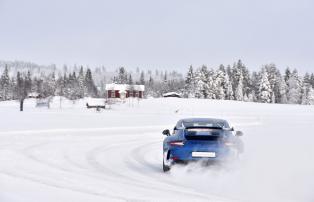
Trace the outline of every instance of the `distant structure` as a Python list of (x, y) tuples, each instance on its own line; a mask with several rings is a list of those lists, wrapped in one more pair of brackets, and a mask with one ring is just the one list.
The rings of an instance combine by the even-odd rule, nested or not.
[(86, 107), (89, 109), (93, 108), (97, 110), (95, 111), (100, 111), (102, 109), (110, 108), (110, 104), (109, 106), (107, 102), (104, 98), (89, 98), (86, 103)]
[(163, 97), (174, 97), (181, 98), (181, 95), (179, 93), (175, 92), (170, 92), (163, 94)]
[(117, 84), (111, 83), (113, 84), (106, 84), (106, 88), (107, 98), (111, 99), (114, 98), (118, 98), (123, 99), (131, 97), (138, 98), (143, 98), (144, 94), (145, 86), (143, 85), (135, 85), (121, 84)]
[(42, 98), (37, 98), (36, 103), (36, 107), (45, 107), (50, 108), (50, 104), (53, 98), (52, 96), (48, 96), (50, 97)]
[(28, 93), (28, 96), (26, 97), (31, 98), (41, 98), (41, 95), (39, 93), (35, 92)]

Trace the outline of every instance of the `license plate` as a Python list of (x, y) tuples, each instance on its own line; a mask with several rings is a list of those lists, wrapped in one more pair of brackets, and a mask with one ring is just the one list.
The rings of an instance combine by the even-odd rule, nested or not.
[(216, 157), (216, 153), (214, 152), (192, 152), (192, 157), (208, 157), (212, 158)]

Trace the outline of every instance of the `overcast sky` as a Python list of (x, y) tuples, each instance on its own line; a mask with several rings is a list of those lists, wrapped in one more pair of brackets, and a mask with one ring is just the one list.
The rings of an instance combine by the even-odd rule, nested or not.
[(222, 63), (229, 64), (240, 58), (251, 70), (258, 69), (263, 64), (274, 62), (281, 69), (288, 66), (304, 71), (314, 71), (314, 0), (265, 0), (261, 1), (247, 0), (116, 0), (109, 1), (99, 0), (0, 0), (0, 60), (22, 60), (31, 61), (42, 64), (75, 64), (103, 65), (114, 68), (120, 66), (128, 67), (186, 69), (191, 63), (196, 67), (204, 63), (210, 67), (215, 67)]

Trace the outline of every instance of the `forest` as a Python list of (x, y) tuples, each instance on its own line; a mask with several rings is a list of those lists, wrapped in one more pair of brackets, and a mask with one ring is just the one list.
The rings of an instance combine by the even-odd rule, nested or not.
[(251, 102), (293, 104), (314, 105), (314, 73), (299, 74), (297, 69), (291, 69), (288, 67), (282, 72), (273, 64), (262, 65), (258, 71), (252, 71), (240, 60), (230, 65), (223, 65), (213, 68), (203, 65), (199, 67), (190, 66), (186, 68), (186, 73), (175, 71), (141, 69), (129, 70), (125, 67), (120, 67), (111, 71), (102, 66), (91, 68), (87, 66), (78, 65), (70, 66), (65, 65), (59, 69), (56, 65), (38, 65), (34, 63), (19, 61), (0, 61), (0, 100), (23, 100), (31, 93), (37, 92), (42, 98), (53, 96), (63, 96), (69, 99), (74, 100), (86, 97), (106, 97), (105, 85), (109, 83), (128, 84), (140, 84), (145, 85), (145, 97), (161, 97), (164, 93), (171, 92), (176, 92), (187, 98), (233, 100)]

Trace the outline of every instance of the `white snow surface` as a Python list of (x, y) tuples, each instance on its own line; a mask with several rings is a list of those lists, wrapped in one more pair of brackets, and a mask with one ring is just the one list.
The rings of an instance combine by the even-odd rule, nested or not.
[[(24, 112), (18, 112), (18, 101), (0, 102), (0, 202), (7, 202), (64, 202), (73, 201), (77, 202), (96, 201), (219, 201), (223, 202), (234, 201), (286, 201), (296, 201), (300, 202), (314, 201), (313, 189), (314, 185), (314, 106), (282, 105), (250, 103), (231, 101), (165, 98), (155, 99), (145, 99), (133, 105), (128, 103), (113, 105), (111, 109), (98, 112), (86, 109), (86, 100), (81, 100), (74, 103), (64, 99), (60, 109), (59, 98), (55, 98), (50, 109), (42, 108), (35, 108), (35, 100), (31, 99), (26, 100)], [(210, 117), (227, 119), (235, 128), (244, 132), (245, 153), (238, 164), (224, 167), (205, 167), (194, 165), (174, 167), (170, 173), (162, 173), (162, 130), (166, 128), (172, 129), (177, 120), (185, 117)]]

